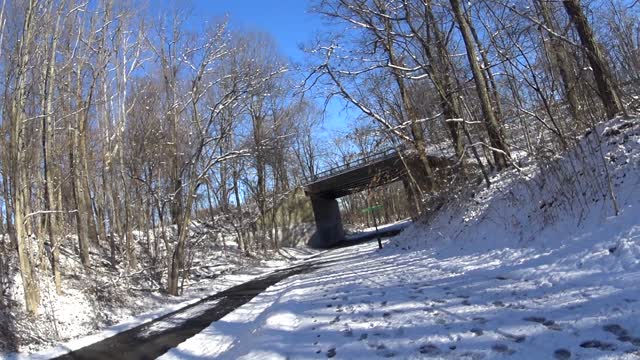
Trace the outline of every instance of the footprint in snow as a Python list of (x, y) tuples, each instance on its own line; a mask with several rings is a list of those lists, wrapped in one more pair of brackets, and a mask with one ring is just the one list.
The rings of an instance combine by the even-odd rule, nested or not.
[(627, 330), (621, 326), (617, 324), (608, 324), (603, 326), (603, 330), (612, 334), (618, 337), (629, 336), (629, 334)]
[(360, 335), (359, 340), (359, 341), (363, 341), (367, 339), (368, 338), (368, 334), (366, 333), (364, 333)]
[(612, 328), (608, 328), (609, 325), (607, 325), (603, 327), (604, 330), (613, 334), (617, 336), (618, 341), (624, 342), (628, 342), (635, 346), (640, 347), (640, 338), (638, 338), (630, 336), (627, 330), (617, 325), (612, 325), (616, 327)]
[(597, 340), (589, 340), (580, 344), (580, 347), (590, 349), (598, 349), (604, 351), (613, 351), (616, 349), (614, 345), (614, 344)]
[(482, 333), (484, 333), (482, 329), (478, 328), (473, 328), (469, 330), (471, 331), (469, 332), (471, 332), (476, 336), (480, 336), (484, 334)]
[(436, 345), (432, 344), (427, 344), (420, 346), (420, 347), (418, 351), (422, 354), (432, 356), (436, 356), (441, 354), (442, 352)]
[(387, 358), (394, 357), (396, 354), (385, 346), (384, 344), (380, 344), (376, 346), (376, 353), (380, 356)]
[(571, 358), (571, 354), (572, 355), (570, 351), (566, 349), (559, 349), (554, 352), (554, 358), (558, 360), (568, 360)]
[(472, 319), (472, 320), (478, 322), (482, 324), (485, 324), (487, 321), (487, 319), (483, 317), (475, 317), (473, 318)]
[(335, 348), (330, 348), (327, 352), (327, 357), (330, 358), (331, 358), (335, 357), (337, 353)]
[(501, 301), (493, 301), (493, 303), (492, 304), (497, 307), (505, 307), (505, 304)]
[(561, 331), (562, 329), (562, 327), (553, 320), (547, 320), (541, 324), (551, 330), (557, 331)]
[(492, 346), (492, 350), (496, 352), (510, 355), (516, 352), (515, 351), (515, 350), (509, 348), (507, 345), (503, 344), (495, 344)]

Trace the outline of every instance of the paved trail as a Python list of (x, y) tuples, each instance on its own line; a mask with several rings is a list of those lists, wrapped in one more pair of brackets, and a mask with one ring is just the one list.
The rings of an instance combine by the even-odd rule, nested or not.
[(308, 262), (303, 264), (275, 272), (263, 278), (256, 279), (237, 286), (203, 299), (198, 302), (152, 321), (80, 349), (61, 356), (55, 359), (89, 359), (93, 360), (108, 359), (155, 359), (182, 342), (200, 332), (211, 324), (249, 301), (264, 290), (280, 281), (293, 275), (311, 271), (318, 266), (320, 262)]
[[(111, 359), (134, 360), (155, 359), (189, 338), (197, 334), (216, 321), (248, 302), (267, 288), (293, 275), (310, 272), (320, 267), (328, 266), (335, 261), (328, 260), (314, 259), (292, 267), (276, 271), (268, 276), (250, 281), (205, 298), (195, 303), (139, 326), (117, 334), (101, 341), (61, 356), (55, 359), (74, 360), (86, 359), (95, 360)], [(377, 235), (373, 232), (369, 232), (344, 242), (335, 247), (349, 246), (373, 240)], [(381, 229), (379, 233), (383, 237), (392, 236), (398, 233), (399, 229)]]

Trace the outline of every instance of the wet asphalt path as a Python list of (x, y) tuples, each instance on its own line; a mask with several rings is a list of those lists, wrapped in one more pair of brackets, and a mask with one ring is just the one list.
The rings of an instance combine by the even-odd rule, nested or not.
[(318, 266), (320, 262), (308, 262), (293, 267), (277, 271), (265, 277), (256, 279), (231, 288), (203, 299), (195, 303), (147, 323), (115, 335), (109, 338), (61, 356), (55, 359), (90, 359), (94, 360), (111, 359), (135, 360), (150, 359), (155, 359), (184, 341), (200, 332), (211, 324), (249, 301), (267, 288), (290, 276), (311, 271)]

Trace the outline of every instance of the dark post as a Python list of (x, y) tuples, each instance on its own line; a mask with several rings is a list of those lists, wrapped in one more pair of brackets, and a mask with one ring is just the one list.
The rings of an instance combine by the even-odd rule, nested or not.
[(377, 219), (376, 213), (374, 211), (373, 216), (374, 225), (377, 237), (379, 248), (380, 249), (384, 248), (382, 246), (380, 234), (378, 230)]

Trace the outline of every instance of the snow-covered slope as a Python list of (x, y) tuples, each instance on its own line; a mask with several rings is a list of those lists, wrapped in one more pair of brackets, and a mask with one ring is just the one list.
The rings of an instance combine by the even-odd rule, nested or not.
[[(191, 262), (189, 275), (184, 284), (184, 292), (179, 296), (171, 296), (160, 290), (160, 284), (166, 277), (164, 273), (157, 274), (147, 261), (135, 271), (127, 271), (124, 264), (120, 264), (114, 270), (98, 251), (92, 251), (92, 271), (85, 272), (69, 242), (62, 247), (63, 294), (56, 294), (52, 278), (46, 272), (42, 272), (39, 282), (42, 298), (39, 314), (35, 319), (27, 316), (24, 310), (22, 281), (18, 270), (16, 257), (11, 257), (10, 287), (6, 288), (8, 299), (13, 299), (8, 307), (0, 307), (0, 358), (49, 358), (84, 346), (149, 321), (213, 294), (283, 267), (287, 267), (317, 253), (317, 250), (306, 248), (282, 248), (277, 252), (262, 253), (250, 258), (232, 241), (198, 241), (207, 229), (194, 221), (192, 225), (191, 239), (198, 244)], [(135, 232), (138, 239), (139, 258), (148, 260), (149, 254), (142, 251), (146, 240), (141, 232)]]
[(323, 258), (331, 264), (312, 273), (295, 276), (278, 284), (165, 355), (167, 359), (212, 357), (226, 359), (368, 358), (525, 359), (634, 359), (640, 357), (640, 159), (640, 121), (617, 119), (597, 128), (580, 142), (578, 147), (561, 157), (544, 161), (531, 161), (493, 178), (491, 189), (478, 188), (472, 198), (445, 206), (430, 218), (409, 228), (396, 238), (389, 240), (380, 252), (373, 243), (333, 251)]

